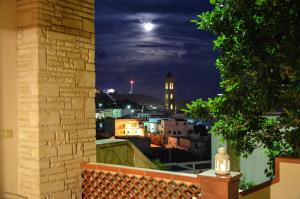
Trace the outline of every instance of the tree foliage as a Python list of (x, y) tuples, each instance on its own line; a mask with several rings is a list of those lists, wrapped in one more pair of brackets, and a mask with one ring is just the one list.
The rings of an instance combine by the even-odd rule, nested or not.
[(300, 133), (300, 8), (300, 0), (209, 0), (214, 7), (212, 11), (203, 13), (194, 21), (199, 29), (205, 29), (215, 34), (214, 47), (220, 50), (220, 55), (215, 64), (221, 75), (220, 85), (224, 92), (221, 96), (216, 97), (205, 102), (201, 100), (192, 103), (186, 112), (191, 113), (203, 112), (203, 104), (207, 105), (204, 114), (208, 112), (210, 116), (217, 119), (211, 130), (226, 139), (238, 155), (245, 155), (250, 153), (256, 148), (261, 146), (265, 147), (270, 158), (285, 155), (291, 156), (299, 153)]

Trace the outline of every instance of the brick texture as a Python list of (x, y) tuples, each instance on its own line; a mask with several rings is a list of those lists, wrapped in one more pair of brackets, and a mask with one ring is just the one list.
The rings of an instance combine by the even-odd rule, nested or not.
[(95, 51), (94, 30), (94, 0), (17, 0), (18, 10), (18, 97), (19, 123), (19, 192), (30, 198), (81, 198), (80, 193), (81, 189), (80, 180), (80, 162), (95, 161), (95, 134), (88, 132), (95, 132), (94, 100), (95, 94), (95, 74), (94, 55)]

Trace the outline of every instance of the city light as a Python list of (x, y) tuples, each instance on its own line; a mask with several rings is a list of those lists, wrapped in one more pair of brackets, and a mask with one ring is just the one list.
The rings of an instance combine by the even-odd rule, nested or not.
[(108, 94), (113, 93), (117, 92), (116, 91), (116, 90), (111, 88), (111, 89), (104, 90), (103, 92)]
[(127, 105), (127, 109), (131, 109), (131, 105)]

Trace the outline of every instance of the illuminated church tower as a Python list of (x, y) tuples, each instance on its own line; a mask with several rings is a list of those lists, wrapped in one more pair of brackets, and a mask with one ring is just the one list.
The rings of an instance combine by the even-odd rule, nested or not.
[(170, 113), (174, 113), (176, 112), (175, 95), (175, 79), (173, 75), (169, 72), (166, 77), (165, 80), (165, 95), (164, 99), (165, 105), (165, 111)]

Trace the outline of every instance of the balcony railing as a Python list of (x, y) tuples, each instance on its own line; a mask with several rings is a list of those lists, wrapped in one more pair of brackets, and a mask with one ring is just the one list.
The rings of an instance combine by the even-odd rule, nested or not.
[(215, 198), (222, 199), (238, 199), (238, 186), (240, 177), (240, 173), (233, 173), (229, 176), (223, 177), (216, 176), (212, 170), (197, 175), (171, 172), (155, 170), (121, 166), (105, 164), (82, 164), (82, 198), (85, 199), (116, 199), (120, 198), (129, 199), (199, 199), (211, 199)]

